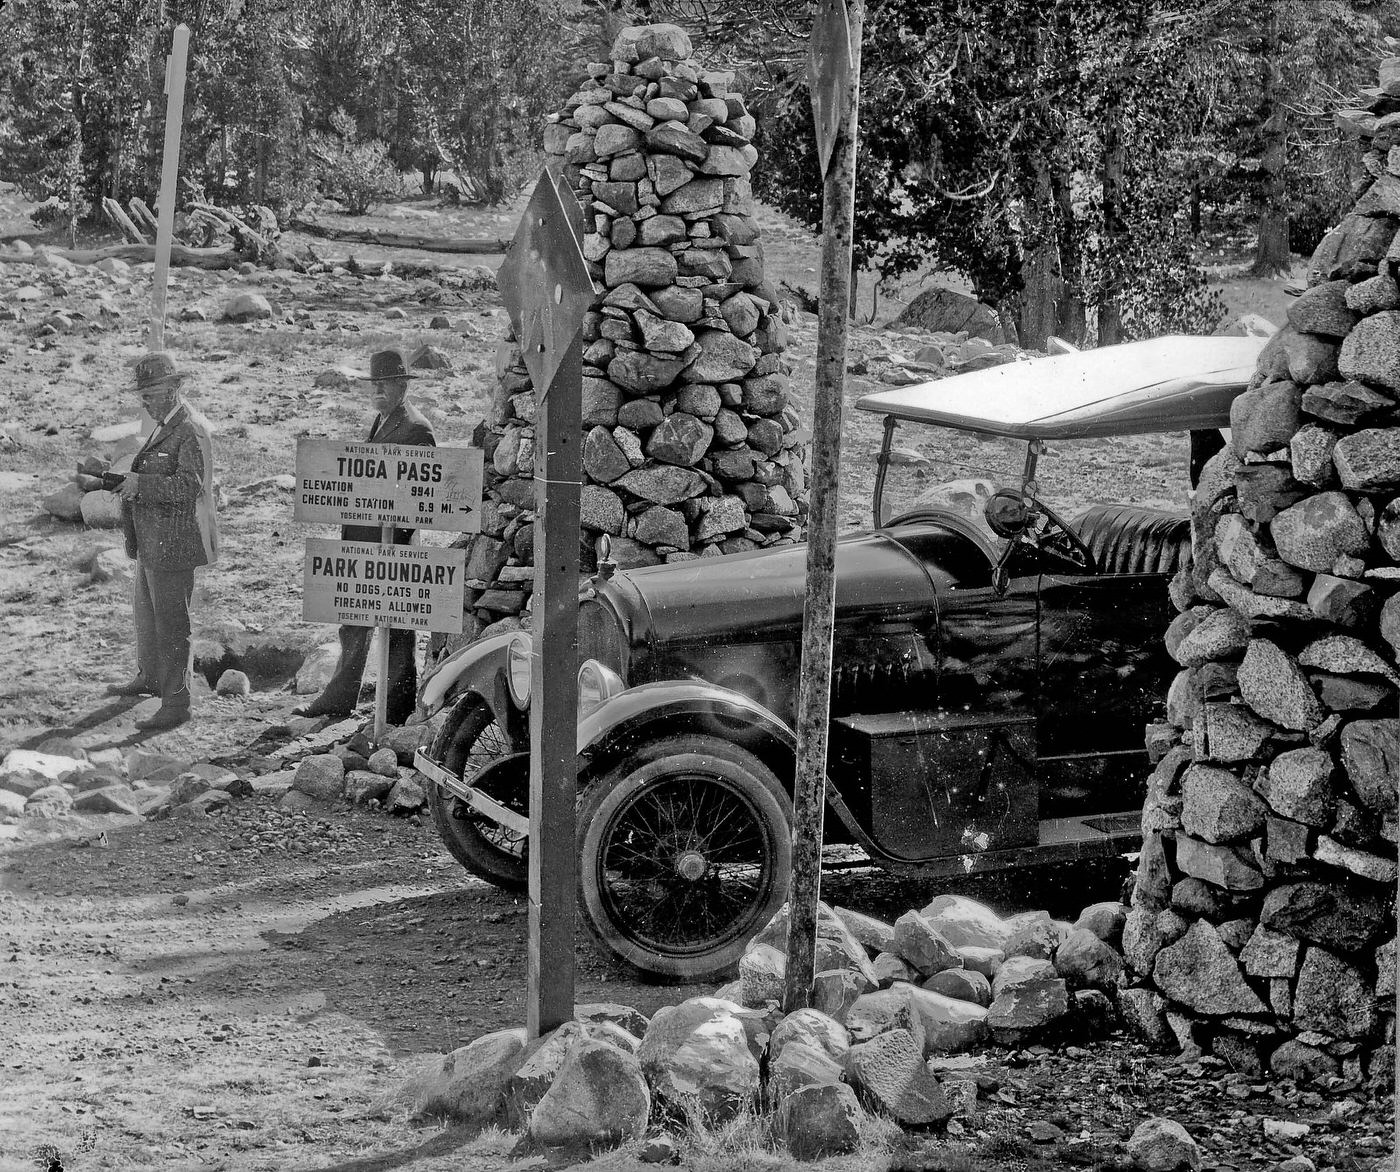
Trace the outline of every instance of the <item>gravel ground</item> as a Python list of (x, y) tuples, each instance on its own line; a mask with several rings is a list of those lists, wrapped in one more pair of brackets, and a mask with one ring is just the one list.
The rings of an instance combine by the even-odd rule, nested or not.
[[(0, 1170), (30, 1168), (49, 1144), (67, 1168), (389, 1169), (540, 1167), (540, 1162), (509, 1162), (510, 1142), (416, 1121), (402, 1090), (424, 1059), (525, 1019), (524, 905), (460, 871), (421, 822), (337, 805), (315, 815), (283, 814), (269, 798), (254, 795), (215, 817), (147, 822), (113, 816), (26, 822), (22, 836), (0, 847), (0, 1006), (7, 1038), (0, 1109)], [(1300, 1090), (1233, 1074), (1212, 1060), (1185, 1066), (1117, 1036), (1092, 1045), (1056, 1051), (988, 1052), (976, 1059), (982, 1086), (979, 1117), (948, 1136), (918, 1137), (871, 1169), (1125, 1167), (1122, 1144), (1144, 1118), (1161, 1113), (1182, 1122), (1202, 1146), (1205, 1168), (1274, 1169), (1296, 1154), (1343, 1172), (1370, 1172), (1388, 1149), (1389, 1099), (1360, 1086)], [(578, 1001), (625, 1001), (646, 1013), (709, 988), (647, 985), (594, 950), (581, 935)], [(886, 916), (926, 900), (934, 887), (859, 871), (830, 876), (825, 898)], [(1122, 875), (1107, 869), (1035, 885), (1041, 904), (1057, 911), (1110, 894)], [(1007, 907), (1036, 903), (1025, 878), (965, 885), (961, 890)], [(1309, 1133), (1288, 1142), (1265, 1139), (1266, 1120), (1306, 1123)], [(683, 1165), (697, 1170), (747, 1166), (696, 1158)], [(623, 1152), (597, 1164), (608, 1171), (634, 1166)]]

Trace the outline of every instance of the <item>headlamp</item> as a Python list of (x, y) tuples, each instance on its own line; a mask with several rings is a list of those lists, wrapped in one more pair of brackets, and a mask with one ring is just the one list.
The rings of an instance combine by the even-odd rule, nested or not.
[(619, 675), (596, 660), (590, 658), (581, 665), (578, 674), (578, 704), (580, 716), (587, 714), (612, 696), (624, 690), (625, 686)]
[(507, 653), (508, 669), (507, 676), (510, 693), (513, 701), (521, 709), (527, 708), (530, 702), (532, 667), (532, 644), (529, 636), (522, 633), (515, 636), (508, 645)]

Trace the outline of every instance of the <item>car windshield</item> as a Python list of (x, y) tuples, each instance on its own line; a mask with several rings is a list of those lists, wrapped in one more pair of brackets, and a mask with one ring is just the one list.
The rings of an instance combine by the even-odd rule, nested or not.
[[(1021, 487), (1027, 447), (1026, 440), (976, 435), (947, 428), (902, 422), (894, 434), (882, 498), (882, 522), (927, 509), (949, 510), (970, 520), (997, 545), (1001, 544), (982, 519), (986, 502), (997, 489)], [(1189, 437), (1183, 432), (1045, 442), (1036, 467), (1035, 495), (1068, 521), (1097, 503), (1124, 503), (1182, 512), (1188, 507)]]

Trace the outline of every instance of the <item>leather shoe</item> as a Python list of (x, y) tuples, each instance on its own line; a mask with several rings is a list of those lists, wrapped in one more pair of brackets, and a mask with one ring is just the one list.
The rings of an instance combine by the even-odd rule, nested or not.
[(149, 716), (137, 719), (135, 723), (137, 728), (148, 730), (161, 730), (173, 728), (188, 722), (191, 718), (189, 709), (174, 709), (162, 707)]
[(128, 682), (108, 685), (104, 689), (105, 694), (113, 696), (132, 696), (157, 695), (156, 689), (139, 677), (137, 677)]

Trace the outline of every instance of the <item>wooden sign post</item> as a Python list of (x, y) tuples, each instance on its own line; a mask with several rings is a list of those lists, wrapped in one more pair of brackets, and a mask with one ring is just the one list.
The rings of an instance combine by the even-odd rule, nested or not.
[(178, 175), (186, 73), (190, 30), (186, 24), (180, 23), (174, 28), (171, 52), (167, 59), (166, 83), (167, 105), (162, 172), (157, 212), (157, 233), (155, 246), (151, 316), (147, 349), (154, 351), (163, 349), (167, 291)]
[(581, 249), (582, 212), (570, 188), (545, 171), (540, 177), (497, 280), (536, 393), (536, 465), (535, 578), (532, 605), (532, 641), (529, 876), (527, 979), (527, 1029), (533, 1039), (557, 1027), (574, 1016), (574, 936), (577, 876), (575, 827), (578, 639), (577, 635), (581, 481), (582, 319), (596, 295)]
[(812, 31), (809, 75), (819, 158), (824, 172), (823, 235), (807, 557), (807, 581), (797, 718), (797, 769), (794, 793), (793, 863), (790, 889), (784, 1008), (788, 1012), (811, 1004), (820, 881), (835, 598), (835, 548), (853, 228), (861, 38), (864, 9), (862, 0), (819, 0)]

